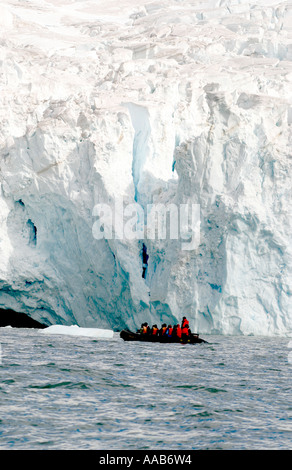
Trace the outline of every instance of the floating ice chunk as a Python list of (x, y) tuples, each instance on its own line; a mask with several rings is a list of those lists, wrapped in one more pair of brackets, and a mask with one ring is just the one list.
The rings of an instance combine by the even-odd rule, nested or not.
[(114, 331), (110, 330), (94, 328), (83, 328), (76, 325), (69, 326), (59, 325), (54, 325), (49, 327), (48, 327), (41, 331), (41, 333), (48, 334), (58, 334), (78, 336), (83, 336), (101, 338), (109, 339), (113, 338)]

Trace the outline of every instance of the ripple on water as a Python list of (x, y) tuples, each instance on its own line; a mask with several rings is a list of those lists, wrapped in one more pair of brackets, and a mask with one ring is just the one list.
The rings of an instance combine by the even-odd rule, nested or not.
[(30, 385), (26, 388), (33, 389), (40, 389), (38, 390), (45, 389), (53, 389), (61, 387), (62, 388), (67, 388), (72, 389), (70, 388), (89, 389), (91, 385), (81, 382), (64, 382), (53, 383), (49, 383), (38, 385)]

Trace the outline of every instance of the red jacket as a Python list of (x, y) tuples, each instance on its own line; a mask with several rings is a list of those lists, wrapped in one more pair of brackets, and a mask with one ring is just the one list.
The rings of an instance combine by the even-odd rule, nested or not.
[(182, 324), (182, 328), (183, 328), (187, 325), (189, 325), (189, 321), (186, 319), (184, 319)]
[(185, 325), (182, 329), (182, 334), (187, 335), (188, 337), (189, 333), (189, 330)]
[(181, 332), (181, 328), (179, 325), (176, 330), (176, 334), (178, 338), (181, 338), (182, 330)]

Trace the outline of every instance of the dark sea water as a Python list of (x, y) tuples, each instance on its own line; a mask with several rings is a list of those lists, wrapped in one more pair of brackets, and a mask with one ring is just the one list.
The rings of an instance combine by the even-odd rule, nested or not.
[(42, 335), (41, 330), (6, 328), (0, 328), (0, 449), (71, 450), (187, 450), (224, 449), (229, 450), (292, 449), (292, 405), (291, 382), (292, 365), (289, 359), (288, 338), (277, 338), (203, 336), (210, 344), (184, 345), (173, 344), (125, 343), (116, 333), (113, 340), (97, 340), (92, 338), (58, 335)]

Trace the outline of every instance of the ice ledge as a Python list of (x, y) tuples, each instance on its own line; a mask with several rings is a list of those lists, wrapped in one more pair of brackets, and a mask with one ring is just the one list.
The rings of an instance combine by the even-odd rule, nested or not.
[(114, 331), (110, 330), (95, 328), (84, 328), (77, 325), (68, 326), (60, 325), (53, 325), (41, 331), (44, 335), (60, 335), (79, 336), (83, 336), (96, 338), (103, 339), (112, 339), (114, 335)]

